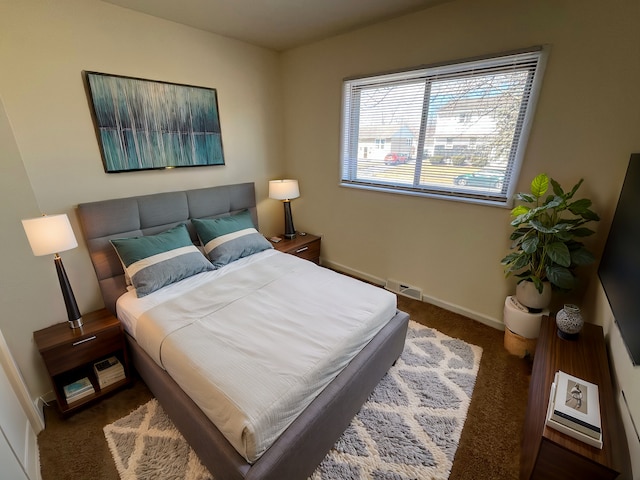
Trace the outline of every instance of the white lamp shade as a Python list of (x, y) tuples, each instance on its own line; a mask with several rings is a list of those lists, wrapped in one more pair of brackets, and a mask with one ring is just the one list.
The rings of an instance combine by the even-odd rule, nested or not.
[(273, 199), (282, 200), (289, 200), (297, 198), (300, 196), (298, 181), (290, 179), (284, 179), (282, 180), (273, 180), (269, 182), (269, 197)]
[(21, 220), (22, 224), (34, 255), (39, 256), (53, 254), (72, 249), (78, 246), (72, 227), (66, 214), (60, 214)]

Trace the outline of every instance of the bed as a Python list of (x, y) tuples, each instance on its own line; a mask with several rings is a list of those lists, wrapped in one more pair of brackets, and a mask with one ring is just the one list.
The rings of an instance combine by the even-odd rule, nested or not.
[[(162, 363), (165, 359), (150, 349), (146, 337), (137, 337), (136, 332), (145, 330), (134, 322), (146, 325), (148, 313), (157, 309), (146, 306), (135, 314), (138, 303), (127, 284), (123, 263), (111, 243), (115, 239), (144, 236), (150, 238), (184, 225), (193, 244), (200, 244), (194, 225), (201, 219), (235, 219), (247, 214), (254, 227), (258, 225), (254, 186), (252, 182), (184, 191), (163, 193), (80, 204), (77, 211), (106, 308), (120, 317), (124, 323), (134, 367), (203, 463), (217, 479), (306, 479), (315, 469), (345, 429), (373, 389), (402, 352), (408, 323), (408, 314), (389, 308), (388, 302), (378, 309), (378, 326), (367, 332), (358, 333), (365, 341), (332, 376), (312, 394), (310, 402), (305, 403), (280, 430), (271, 433), (276, 440), (258, 441), (246, 452), (239, 447), (223, 424), (219, 429), (211, 420), (209, 405), (203, 405), (204, 399), (217, 398), (212, 394), (197, 395), (198, 379), (185, 380), (188, 375), (177, 373)], [(286, 292), (302, 282), (290, 279), (308, 277), (323, 287), (307, 290), (330, 291), (329, 284), (337, 283), (338, 289), (331, 294), (333, 307), (326, 309), (326, 316), (340, 314), (347, 326), (353, 314), (353, 303), (376, 305), (377, 296), (367, 297), (372, 287), (362, 287), (362, 299), (340, 297), (341, 283), (346, 277), (292, 256), (266, 249), (211, 272), (207, 271), (171, 285), (162, 291), (197, 282), (202, 278), (223, 275), (225, 286), (233, 280), (245, 285), (264, 277), (260, 290), (261, 296), (276, 300), (275, 308), (285, 311), (287, 303)], [(173, 294), (184, 314), (163, 313), (167, 318), (178, 317), (182, 320), (192, 314), (186, 310), (192, 299), (186, 293)], [(246, 296), (237, 294), (235, 286), (229, 304), (235, 308)], [(255, 310), (247, 316), (255, 316), (267, 307), (247, 301), (246, 306)], [(287, 316), (292, 323), (307, 313), (296, 308)], [(168, 341), (157, 342), (169, 352)], [(221, 321), (211, 312), (211, 324)], [(195, 340), (207, 336), (196, 330)], [(254, 274), (253, 268), (262, 268), (264, 274)], [(272, 351), (267, 358), (277, 356), (278, 351)], [(250, 377), (248, 382), (259, 381), (259, 377)], [(133, 307), (126, 307), (127, 299), (132, 301)], [(293, 323), (295, 331), (300, 331), (299, 324)], [(147, 296), (152, 299), (160, 291)], [(285, 273), (276, 275), (274, 269)]]

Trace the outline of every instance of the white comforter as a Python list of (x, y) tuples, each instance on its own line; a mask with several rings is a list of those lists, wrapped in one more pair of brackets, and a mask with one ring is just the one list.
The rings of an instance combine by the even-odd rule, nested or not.
[(270, 249), (214, 272), (207, 272), (139, 299), (129, 293), (118, 301), (118, 314), (125, 318), (128, 331), (135, 329), (136, 340), (158, 364), (164, 368), (203, 411), (247, 461), (254, 462), (323, 389), (392, 317), (396, 310), (396, 297), (389, 292), (291, 256)]

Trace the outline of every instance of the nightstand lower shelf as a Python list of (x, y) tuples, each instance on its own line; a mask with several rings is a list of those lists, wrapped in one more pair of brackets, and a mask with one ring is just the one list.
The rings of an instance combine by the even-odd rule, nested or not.
[[(101, 356), (90, 363), (78, 368), (52, 377), (52, 382), (60, 410), (65, 414), (79, 408), (120, 388), (129, 384), (130, 380), (129, 373), (122, 379), (100, 388), (98, 380), (93, 370), (93, 363), (103, 360)], [(81, 398), (75, 401), (68, 402), (63, 391), (64, 386), (85, 377), (89, 379), (94, 389), (94, 393)], [(125, 360), (120, 358), (120, 355), (115, 355), (123, 365)]]
[[(83, 315), (84, 325), (80, 328), (71, 330), (65, 322), (34, 332), (35, 341), (49, 374), (60, 411), (64, 414), (70, 413), (93, 401), (111, 393), (130, 383), (130, 372), (128, 354), (123, 330), (119, 321), (105, 309)], [(117, 357), (125, 376), (101, 388), (94, 371), (94, 364), (110, 357)], [(85, 377), (89, 379), (95, 391), (74, 401), (68, 402), (64, 392), (64, 387)]]

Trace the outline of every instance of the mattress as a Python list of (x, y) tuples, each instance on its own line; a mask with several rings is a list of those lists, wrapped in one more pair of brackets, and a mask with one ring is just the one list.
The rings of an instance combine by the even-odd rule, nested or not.
[(273, 250), (268, 250), (237, 261), (218, 270), (196, 275), (139, 299), (131, 291), (119, 298), (118, 313), (126, 328), (158, 365), (165, 369), (248, 462), (255, 462), (287, 427), (396, 313), (396, 296), (387, 291), (318, 266), (305, 260)]

